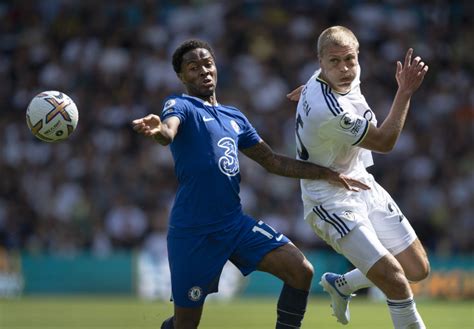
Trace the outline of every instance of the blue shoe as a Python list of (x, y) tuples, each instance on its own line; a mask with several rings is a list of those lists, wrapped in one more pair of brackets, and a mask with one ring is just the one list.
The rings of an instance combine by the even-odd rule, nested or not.
[(321, 280), (319, 284), (323, 287), (323, 290), (329, 294), (331, 298), (331, 306), (333, 310), (333, 314), (337, 319), (337, 321), (344, 325), (348, 324), (350, 320), (350, 316), (349, 305), (350, 300), (353, 295), (345, 295), (340, 292), (337, 288), (336, 280), (343, 276), (335, 273), (326, 272), (322, 275)]

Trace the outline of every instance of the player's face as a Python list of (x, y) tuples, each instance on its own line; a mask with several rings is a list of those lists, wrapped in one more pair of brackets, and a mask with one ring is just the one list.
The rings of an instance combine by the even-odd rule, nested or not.
[(203, 98), (207, 98), (214, 95), (217, 81), (217, 71), (213, 57), (207, 49), (202, 48), (198, 48), (184, 54), (181, 69), (179, 76), (186, 88), (189, 95)]
[(358, 59), (358, 52), (356, 48), (352, 46), (340, 46), (332, 45), (323, 50), (323, 54), (320, 58), (321, 74), (321, 78), (327, 82), (335, 91), (343, 93), (350, 91), (350, 85), (355, 78), (357, 73)]

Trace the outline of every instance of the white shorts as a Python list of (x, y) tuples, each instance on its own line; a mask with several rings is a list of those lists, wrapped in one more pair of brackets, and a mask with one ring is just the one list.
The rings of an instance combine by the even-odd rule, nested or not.
[[(371, 189), (366, 191), (345, 193), (337, 193), (324, 198), (322, 203), (312, 199), (311, 195), (304, 195), (305, 218), (319, 237), (326, 241), (333, 249), (342, 254), (364, 273), (378, 260), (386, 254), (397, 255), (411, 245), (417, 236), (407, 219), (392, 198), (370, 175), (363, 180)], [(349, 234), (355, 228), (361, 226), (365, 227), (356, 234)], [(361, 253), (360, 258), (357, 253)]]

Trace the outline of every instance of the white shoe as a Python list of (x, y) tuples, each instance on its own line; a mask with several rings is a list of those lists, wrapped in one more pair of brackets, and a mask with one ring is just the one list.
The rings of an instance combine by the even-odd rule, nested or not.
[(324, 291), (328, 293), (331, 297), (331, 306), (333, 310), (333, 315), (338, 319), (336, 320), (344, 325), (349, 324), (350, 318), (349, 304), (351, 297), (355, 295), (348, 296), (341, 293), (337, 288), (336, 280), (342, 276), (335, 273), (327, 272), (322, 275), (321, 280), (319, 284), (322, 286)]

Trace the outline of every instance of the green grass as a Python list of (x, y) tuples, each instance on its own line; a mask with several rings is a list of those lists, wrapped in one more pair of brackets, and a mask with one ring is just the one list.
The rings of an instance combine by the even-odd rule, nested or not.
[[(107, 328), (120, 329), (124, 328), (143, 329), (148, 328), (158, 329), (162, 321), (172, 313), (172, 304), (167, 302), (145, 302), (130, 298), (110, 298), (98, 297), (64, 298), (66, 297), (36, 298), (29, 297), (11, 300), (0, 300), (0, 328), (5, 329), (103, 329)], [(268, 299), (240, 299), (230, 302), (211, 301), (206, 304), (200, 328), (251, 329), (274, 328), (276, 298)], [(348, 327), (337, 324), (334, 317), (330, 316), (329, 300), (323, 298), (311, 299), (302, 328), (377, 329), (392, 328), (388, 311), (385, 303), (373, 303), (362, 297), (358, 297), (351, 302), (352, 319)], [(474, 301), (442, 301), (420, 300), (417, 306), (429, 329), (474, 329)]]

